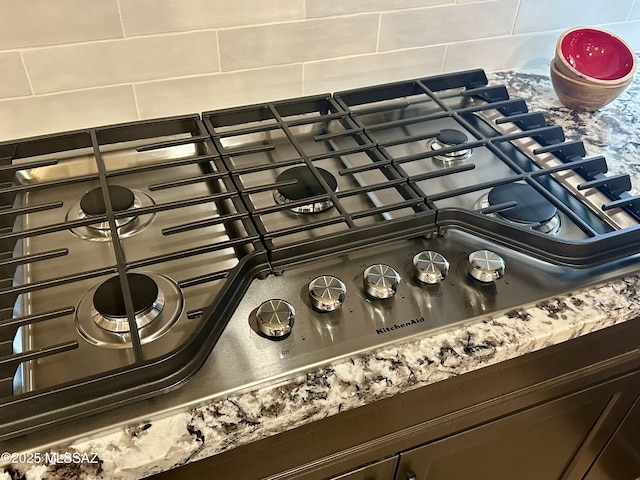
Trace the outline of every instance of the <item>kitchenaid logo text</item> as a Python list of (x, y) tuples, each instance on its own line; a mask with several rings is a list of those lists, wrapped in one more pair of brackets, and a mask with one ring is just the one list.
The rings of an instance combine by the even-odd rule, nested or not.
[(376, 334), (382, 334), (387, 333), (407, 327), (421, 323), (425, 322), (425, 319), (423, 317), (419, 317), (408, 322), (400, 324), (395, 324), (389, 327), (385, 327), (376, 329)]

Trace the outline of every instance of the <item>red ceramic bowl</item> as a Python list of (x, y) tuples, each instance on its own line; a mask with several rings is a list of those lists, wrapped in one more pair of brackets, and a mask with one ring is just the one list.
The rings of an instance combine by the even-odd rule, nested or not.
[(622, 39), (608, 32), (590, 27), (582, 27), (568, 30), (560, 36), (557, 47), (556, 58), (561, 64), (557, 67), (566, 74), (572, 73), (581, 78), (599, 83), (623, 83), (633, 76), (636, 65), (636, 59), (631, 49)]

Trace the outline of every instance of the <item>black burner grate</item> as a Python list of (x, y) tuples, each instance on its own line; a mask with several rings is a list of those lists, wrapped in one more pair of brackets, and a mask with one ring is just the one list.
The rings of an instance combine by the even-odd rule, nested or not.
[[(381, 155), (379, 149), (353, 121), (350, 115), (339, 107), (331, 96), (316, 96), (300, 99), (269, 103), (204, 113), (203, 118), (224, 161), (270, 254), (270, 259), (275, 265), (300, 256), (317, 255), (323, 252), (365, 244), (375, 237), (397, 235), (399, 231), (416, 234), (434, 229), (434, 213), (410, 187), (407, 180)], [(273, 201), (273, 192), (295, 187), (296, 179), (288, 180), (285, 172), (304, 167), (316, 181), (312, 196), (284, 203)], [(333, 208), (314, 215), (303, 216), (290, 213), (292, 207), (302, 207), (316, 202), (330, 202)], [(324, 170), (330, 172), (337, 183), (337, 188), (323, 174)]]
[[(170, 388), (198, 369), (223, 330), (247, 276), (257, 268), (265, 268), (265, 256), (260, 240), (199, 116), (193, 115), (90, 129), (1, 143), (0, 189), (2, 230), (0, 234), (2, 283), (0, 291), (0, 438), (16, 435), (58, 421), (101, 410)], [(182, 335), (167, 334), (144, 346), (135, 324), (140, 292), (130, 281), (148, 270), (173, 279), (185, 300), (180, 318)], [(74, 320), (81, 294), (106, 281), (118, 283), (113, 287), (123, 294), (116, 313), (128, 320), (127, 351), (90, 345), (76, 332)], [(87, 203), (87, 191), (93, 200), (85, 215), (71, 217), (73, 199)], [(135, 193), (126, 198), (126, 207), (118, 200), (122, 191)], [(77, 365), (77, 371), (65, 375), (66, 365)], [(207, 301), (192, 299), (210, 291)], [(131, 230), (139, 218), (139, 231)], [(101, 231), (94, 239), (91, 230)], [(99, 299), (95, 309), (104, 308)]]
[[(505, 86), (488, 86), (483, 70), (470, 71), (335, 93), (334, 98), (351, 116), (358, 127), (381, 152), (381, 156), (401, 174), (429, 207), (437, 211), (436, 223), (440, 229), (455, 227), (472, 232), (547, 261), (577, 267), (587, 267), (613, 261), (638, 252), (629, 245), (637, 245), (640, 238), (639, 220), (640, 197), (629, 195), (630, 183), (628, 175), (606, 177), (607, 165), (603, 156), (585, 158), (586, 153), (582, 142), (566, 142), (562, 128), (547, 124), (541, 112), (529, 112), (522, 99), (510, 99)], [(480, 193), (494, 187), (523, 181), (553, 205), (583, 233), (584, 239), (572, 241), (535, 232), (535, 223), (524, 227), (516, 227), (489, 214), (516, 208), (516, 201), (481, 209), (474, 208), (474, 202), (464, 202), (465, 197), (478, 197)], [(477, 164), (473, 154), (466, 162), (436, 163), (430, 160), (442, 154), (459, 152), (468, 149), (485, 150), (500, 162), (498, 170), (490, 173), (491, 178), (483, 182), (480, 174), (487, 165)], [(417, 148), (427, 138), (438, 137), (443, 130), (433, 130), (432, 121), (442, 121), (451, 128), (469, 132), (473, 138), (465, 142), (438, 149)], [(603, 219), (603, 213), (615, 209), (624, 210), (632, 226), (619, 227)], [(604, 197), (602, 204), (592, 208), (586, 207), (580, 192), (596, 188)], [(571, 193), (557, 181), (557, 176), (574, 171), (581, 179), (575, 186), (576, 194)], [(550, 165), (536, 164), (536, 155), (553, 154), (554, 162)], [(534, 144), (530, 156), (524, 154), (522, 145)], [(499, 128), (510, 124), (517, 128), (502, 132)], [(437, 184), (447, 183), (447, 188), (433, 188)]]

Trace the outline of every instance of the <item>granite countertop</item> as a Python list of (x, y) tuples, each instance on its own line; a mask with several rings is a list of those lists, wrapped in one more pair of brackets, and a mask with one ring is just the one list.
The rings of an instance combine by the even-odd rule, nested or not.
[[(506, 360), (638, 317), (640, 313), (640, 276), (631, 276), (595, 288), (567, 295), (527, 309), (523, 309), (444, 333), (424, 337), (374, 353), (352, 358), (296, 377), (156, 421), (135, 426), (117, 432), (62, 446), (56, 451), (81, 455), (94, 462), (59, 464), (14, 464), (0, 475), (0, 480), (13, 478), (36, 479), (136, 479), (204, 458), (372, 402)], [(634, 83), (614, 102), (594, 114), (572, 112), (561, 105), (554, 93), (548, 76), (514, 72), (501, 72), (490, 75), (490, 83), (505, 83), (511, 96), (524, 98), (532, 111), (544, 111), (549, 123), (563, 126), (567, 139), (583, 139), (589, 155), (604, 154), (611, 173), (629, 172), (635, 193), (640, 192), (640, 80), (637, 75)]]

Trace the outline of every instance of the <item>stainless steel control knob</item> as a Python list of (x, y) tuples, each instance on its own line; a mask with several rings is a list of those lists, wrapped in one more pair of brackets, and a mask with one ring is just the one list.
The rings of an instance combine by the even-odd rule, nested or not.
[(314, 279), (309, 283), (308, 288), (311, 304), (313, 308), (321, 312), (330, 312), (336, 310), (341, 307), (344, 301), (346, 293), (346, 286), (341, 280), (334, 276), (327, 275), (323, 275)]
[(449, 264), (445, 257), (441, 254), (433, 251), (424, 251), (417, 254), (413, 257), (413, 272), (416, 279), (423, 284), (434, 285), (440, 283), (447, 276), (449, 269)]
[(393, 297), (396, 293), (397, 287), (400, 281), (400, 276), (396, 270), (389, 266), (384, 264), (375, 264), (365, 269), (363, 276), (363, 281), (365, 292), (368, 296), (378, 299), (385, 299)]
[(489, 250), (479, 250), (470, 254), (468, 258), (469, 262), (468, 267), (468, 271), (471, 277), (483, 283), (491, 283), (503, 277), (505, 270), (505, 262), (499, 255)]
[(271, 338), (277, 338), (285, 336), (291, 332), (295, 318), (295, 311), (292, 305), (284, 300), (278, 299), (271, 299), (262, 303), (257, 309), (256, 314), (257, 324), (261, 333)]

